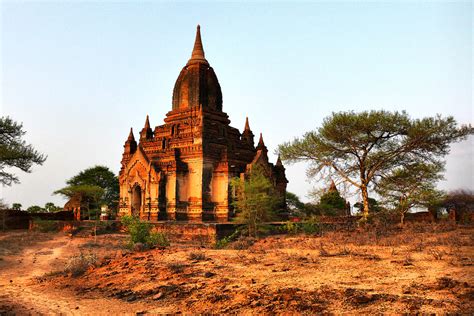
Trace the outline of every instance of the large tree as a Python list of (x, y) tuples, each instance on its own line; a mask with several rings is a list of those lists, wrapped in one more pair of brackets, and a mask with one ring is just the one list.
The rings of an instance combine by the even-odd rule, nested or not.
[(19, 180), (17, 176), (7, 170), (10, 168), (17, 168), (27, 173), (31, 172), (31, 169), (34, 164), (42, 165), (46, 159), (44, 155), (35, 150), (32, 145), (26, 143), (22, 138), (25, 134), (22, 124), (14, 121), (8, 117), (0, 117), (0, 183), (5, 186), (8, 186), (14, 183), (19, 183)]
[(469, 134), (473, 134), (473, 129), (469, 126), (459, 126), (452, 116), (444, 118), (440, 116), (412, 120), (406, 112), (392, 112), (380, 110), (381, 111), (347, 112), (335, 113), (324, 119), (322, 126), (318, 129), (307, 133), (302, 137), (286, 143), (279, 145), (279, 152), (282, 159), (289, 163), (304, 161), (310, 162), (309, 176), (326, 173), (336, 179), (350, 184), (360, 190), (363, 203), (363, 217), (367, 217), (369, 213), (369, 190), (381, 179), (389, 175), (395, 170), (401, 166), (418, 162), (423, 163), (440, 163), (445, 155), (449, 152), (449, 144), (465, 139)]
[[(97, 194), (101, 191), (101, 195), (97, 202), (105, 204), (114, 209), (117, 205), (119, 197), (119, 188), (118, 177), (107, 167), (98, 165), (84, 170), (66, 181), (67, 186), (55, 192), (56, 193), (70, 197), (75, 194), (86, 194), (87, 196), (92, 195), (94, 202), (97, 198)], [(102, 191), (96, 189), (97, 187), (102, 189)]]
[(400, 218), (400, 223), (403, 225), (405, 214), (415, 207), (428, 207), (434, 203), (441, 200), (443, 196), (443, 192), (436, 190), (436, 182), (442, 179), (441, 171), (445, 170), (441, 164), (416, 163), (403, 166), (395, 170), (388, 176), (383, 178), (377, 186), (376, 191), (382, 196), (382, 200), (386, 205), (399, 214)]

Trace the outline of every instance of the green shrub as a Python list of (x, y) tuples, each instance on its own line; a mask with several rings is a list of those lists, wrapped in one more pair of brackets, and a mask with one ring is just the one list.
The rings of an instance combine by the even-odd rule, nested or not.
[(218, 249), (222, 249), (227, 247), (229, 243), (235, 240), (242, 235), (242, 228), (237, 228), (232, 234), (221, 239), (216, 241), (215, 248)]
[(154, 231), (151, 231), (147, 239), (145, 244), (149, 246), (150, 247), (157, 247), (155, 246), (162, 247), (166, 247), (170, 245), (170, 243), (168, 239), (165, 234)]
[(310, 218), (304, 221), (300, 222), (286, 222), (285, 225), (280, 228), (283, 232), (291, 234), (305, 233), (306, 234), (313, 234), (320, 233), (322, 229), (321, 225), (317, 217), (310, 217)]
[(126, 226), (130, 235), (129, 244), (131, 248), (137, 244), (141, 244), (148, 248), (157, 246), (164, 247), (169, 246), (170, 243), (165, 235), (161, 233), (153, 231), (152, 230), (153, 225), (148, 222), (142, 221), (137, 217), (129, 216), (125, 216), (121, 219), (122, 224)]

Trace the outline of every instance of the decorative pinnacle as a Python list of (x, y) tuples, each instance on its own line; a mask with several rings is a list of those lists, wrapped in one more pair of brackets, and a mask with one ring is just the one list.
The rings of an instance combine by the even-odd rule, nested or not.
[(197, 29), (196, 34), (194, 46), (192, 53), (191, 59), (188, 61), (187, 65), (193, 64), (196, 63), (203, 63), (208, 65), (208, 63), (206, 59), (205, 60), (205, 55), (202, 43), (200, 29), (200, 25), (197, 25)]
[(265, 147), (265, 145), (263, 139), (262, 133), (260, 133), (260, 136), (257, 148), (264, 147)]
[(331, 179), (331, 183), (329, 188), (328, 191), (329, 192), (338, 192), (335, 182)]
[(247, 116), (246, 119), (244, 131), (250, 131), (249, 123), (248, 118)]
[(150, 128), (149, 117), (149, 115), (147, 115), (146, 118), (146, 120), (144, 128), (145, 130)]
[(280, 156), (280, 154), (279, 154), (277, 159), (276, 166), (280, 166), (279, 167), (283, 166)]
[(130, 128), (130, 131), (127, 141), (135, 141), (134, 135), (133, 132), (133, 128)]

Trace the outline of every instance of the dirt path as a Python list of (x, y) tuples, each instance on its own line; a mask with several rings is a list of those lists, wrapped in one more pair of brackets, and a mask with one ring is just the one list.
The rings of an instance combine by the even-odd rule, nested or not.
[(64, 265), (67, 258), (80, 252), (79, 247), (88, 241), (83, 238), (72, 238), (63, 234), (45, 234), (22, 232), (0, 234), (0, 283), (0, 314), (82, 314), (99, 314), (134, 313), (147, 310), (148, 306), (142, 303), (128, 303), (115, 299), (82, 297), (66, 289), (54, 289), (38, 282), (36, 278), (50, 272), (60, 270)]
[[(382, 238), (368, 232), (326, 232), (323, 237), (302, 235), (267, 237), (249, 245), (239, 240), (226, 249), (205, 249), (177, 244), (167, 248), (124, 253), (124, 235), (112, 234), (98, 236), (96, 243), (92, 237), (70, 237), (60, 233), (50, 234), (23, 231), (0, 233), (0, 314), (75, 314), (79, 315), (207, 313), (274, 314), (354, 313), (363, 314), (396, 313), (460, 313), (471, 314), (474, 309), (474, 228), (452, 228), (440, 226), (431, 232), (414, 230), (395, 231)], [(95, 254), (99, 259), (96, 267), (77, 277), (66, 275), (44, 276), (49, 273), (64, 270), (68, 258), (81, 252)]]

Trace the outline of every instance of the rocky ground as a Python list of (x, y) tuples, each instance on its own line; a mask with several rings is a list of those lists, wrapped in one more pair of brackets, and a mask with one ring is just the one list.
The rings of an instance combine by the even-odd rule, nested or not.
[[(319, 236), (272, 236), (259, 240), (251, 245), (245, 241), (236, 242), (227, 249), (206, 249), (195, 246), (173, 244), (165, 249), (157, 249), (141, 252), (131, 252), (123, 247), (125, 236), (116, 234), (98, 236), (97, 241), (92, 237), (72, 237), (61, 234), (26, 232), (0, 233), (0, 313), (37, 313), (92, 314), (129, 313), (222, 313), (267, 314), (294, 313), (309, 314), (330, 312), (339, 313), (399, 313), (403, 312), (440, 313), (458, 312), (470, 314), (474, 312), (474, 237), (474, 228), (433, 225), (418, 226), (398, 230), (361, 230), (353, 232), (329, 232)], [(66, 269), (70, 257), (80, 253), (97, 258), (96, 266), (79, 275)]]

